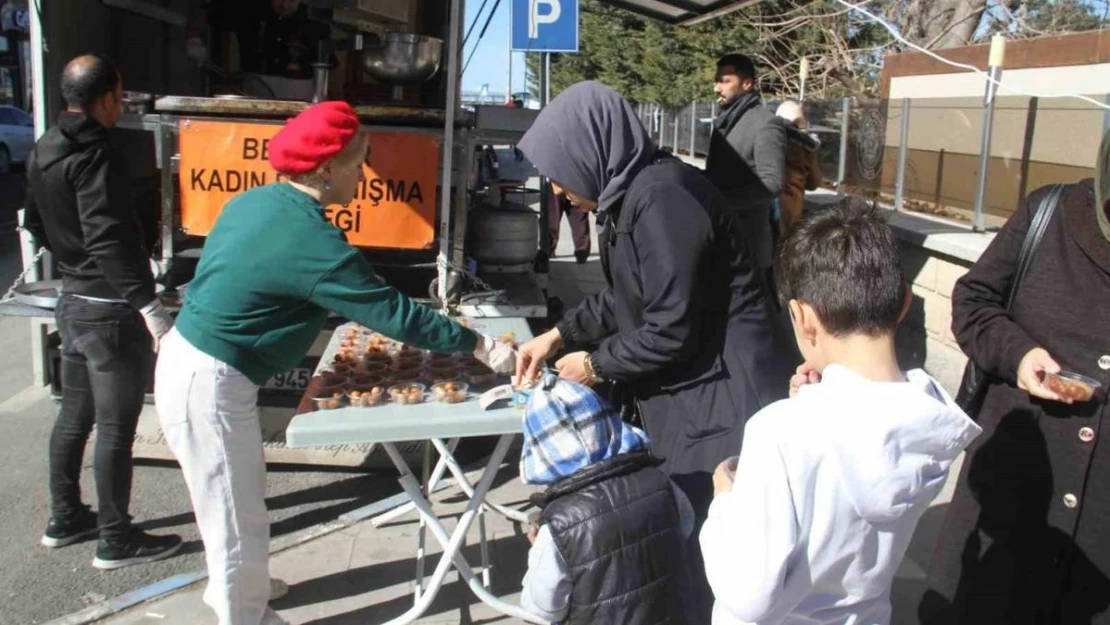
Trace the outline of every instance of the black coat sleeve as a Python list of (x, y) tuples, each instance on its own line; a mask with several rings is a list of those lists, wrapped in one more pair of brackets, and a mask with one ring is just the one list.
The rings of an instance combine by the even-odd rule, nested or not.
[[(126, 175), (109, 151), (101, 148), (93, 150), (88, 158), (77, 164), (74, 178), (77, 206), (86, 252), (93, 258), (110, 284), (136, 309), (141, 309), (155, 299), (154, 283), (140, 229), (133, 209)], [(136, 253), (135, 246), (143, 249), (142, 253)]]
[(754, 146), (754, 154), (757, 176), (770, 195), (777, 197), (782, 193), (784, 175), (786, 146), (787, 139), (785, 126), (780, 118), (775, 117), (759, 129)]
[(565, 343), (572, 344), (595, 343), (612, 334), (616, 331), (616, 323), (613, 311), (612, 298), (613, 300), (612, 288), (607, 286), (605, 289), (585, 299), (574, 308), (565, 314), (564, 318), (556, 325)]
[(41, 214), (38, 209), (30, 184), (28, 182), (24, 208), (24, 221), (23, 226), (32, 236), (37, 244), (49, 250), (50, 246), (49, 240), (47, 236)]
[(952, 293), (953, 309), (952, 330), (962, 350), (982, 369), (1011, 383), (1016, 383), (1017, 371), (1022, 357), (1038, 345), (1013, 319), (1006, 309), (1006, 301), (1015, 277), (1021, 249), (1032, 220), (1032, 215), (1046, 191), (1042, 190), (1029, 196), (1004, 226), (966, 275), (957, 281)]
[(697, 338), (705, 294), (698, 287), (702, 260), (712, 239), (712, 227), (708, 215), (696, 206), (696, 200), (680, 187), (660, 184), (648, 187), (641, 196), (651, 205), (641, 208), (632, 227), (631, 235), (638, 265), (635, 269), (641, 284), (643, 304), (643, 324), (638, 328), (615, 335), (602, 342), (594, 357), (597, 369), (604, 377), (620, 381), (629, 381), (687, 361), (698, 347)]

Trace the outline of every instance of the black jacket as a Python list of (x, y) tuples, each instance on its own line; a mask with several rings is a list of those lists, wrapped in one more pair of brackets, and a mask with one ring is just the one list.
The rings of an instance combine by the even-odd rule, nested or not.
[[(1038, 625), (1110, 625), (1110, 353), (1110, 243), (1101, 235), (1094, 211), (1093, 186), (1089, 180), (1068, 186), (1044, 235), (1009, 313), (1004, 307), (1022, 244), (1034, 211), (1048, 189), (1033, 192), (953, 291), (953, 331), (961, 347), (992, 379), (977, 419), (984, 433), (969, 447), (935, 552), (923, 614), (938, 625)], [(1028, 350), (1042, 346), (1064, 368), (1098, 380), (1102, 385), (1092, 401), (1070, 405), (1034, 399), (1016, 386), (1017, 367)]]
[(582, 470), (545, 491), (539, 502), (542, 507), (542, 523), (547, 525), (571, 576), (572, 587), (566, 624), (674, 625), (690, 622), (685, 604), (688, 573), (679, 513), (670, 481), (656, 466), (659, 462), (646, 452), (621, 455)]
[(40, 138), (28, 160), (27, 168), (28, 184), (25, 225), (38, 242), (52, 251), (63, 277), (63, 290), (68, 293), (106, 299), (124, 299), (138, 310), (155, 300), (155, 288), (142, 228), (132, 203), (126, 166), (122, 156), (108, 143), (108, 130), (90, 117), (63, 112), (58, 123)]
[(711, 498), (710, 474), (720, 461), (739, 452), (745, 421), (766, 405), (785, 397), (795, 361), (793, 342), (772, 307), (761, 272), (756, 271), (736, 213), (699, 171), (670, 157), (661, 157), (636, 175), (619, 206), (600, 216), (599, 244), (608, 287), (570, 311), (557, 326), (566, 342), (580, 344), (601, 342), (592, 358), (599, 375), (618, 382), (620, 404), (638, 410), (657, 454), (667, 460), (664, 469), (684, 489), (699, 516), (704, 514)]
[(758, 93), (752, 92), (723, 111), (717, 120), (711, 136), (705, 171), (708, 177), (743, 215), (745, 229), (749, 232), (756, 258), (761, 267), (771, 267), (772, 247), (770, 225), (770, 204), (782, 191), (785, 164), (786, 142), (786, 127), (783, 120), (763, 107)]

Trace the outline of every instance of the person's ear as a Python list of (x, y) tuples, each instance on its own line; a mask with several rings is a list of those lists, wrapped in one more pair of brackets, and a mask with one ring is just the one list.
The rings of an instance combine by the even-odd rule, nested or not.
[(899, 324), (907, 317), (913, 302), (913, 296), (911, 287), (908, 283), (904, 283), (904, 296), (902, 309), (898, 318), (898, 322)]
[(819, 322), (815, 313), (810, 305), (795, 299), (791, 299), (788, 303), (791, 319), (799, 336), (808, 343), (812, 345), (816, 343), (816, 338), (819, 326)]

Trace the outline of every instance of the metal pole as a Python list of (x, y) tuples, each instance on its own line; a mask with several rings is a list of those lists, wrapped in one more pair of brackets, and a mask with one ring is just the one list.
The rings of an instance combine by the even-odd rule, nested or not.
[(840, 140), (838, 166), (838, 175), (836, 184), (839, 195), (843, 195), (843, 186), (845, 181), (850, 128), (851, 100), (850, 96), (842, 99), (842, 121), (840, 133)]
[(691, 111), (690, 116), (691, 118), (690, 131), (691, 129), (689, 155), (693, 159), (696, 155), (696, 140), (697, 118), (697, 101), (693, 100), (691, 104)]
[(898, 211), (902, 210), (905, 190), (904, 185), (909, 125), (911, 102), (910, 98), (904, 98), (902, 101), (901, 113), (902, 117), (901, 121), (900, 140), (897, 167), (895, 199), (895, 210)]
[(29, 38), (32, 76), (32, 101), (33, 105), (34, 133), (36, 140), (46, 131), (48, 122), (47, 111), (48, 105), (47, 101), (45, 74), (45, 56), (46, 52), (43, 34), (43, 25), (40, 20), (39, 10), (43, 4), (51, 4), (32, 0), (29, 4), (28, 13), (30, 24), (30, 34)]
[(679, 109), (675, 109), (674, 114), (673, 139), (673, 143), (672, 145), (674, 153), (677, 157), (679, 151), (678, 146), (679, 124), (679, 116), (680, 112)]
[(800, 80), (800, 87), (799, 102), (804, 102), (805, 98), (806, 77), (802, 77)]
[(545, 101), (545, 105), (551, 102), (551, 53), (549, 52), (544, 54), (544, 64), (545, 68), (544, 72), (545, 76), (544, 95)]
[(448, 53), (444, 132), (442, 148), (442, 177), (440, 187), (440, 247), (437, 260), (438, 296), (445, 309), (447, 305), (450, 250), (451, 243), (450, 230), (452, 207), (452, 189), (455, 118), (458, 106), (458, 92), (459, 70), (457, 37), (458, 37), (463, 0), (450, 0), (449, 44), (447, 48)]
[(991, 66), (988, 73), (991, 79), (987, 82), (985, 98), (985, 106), (978, 173), (978, 180), (976, 196), (974, 207), (973, 230), (977, 232), (984, 232), (984, 223), (983, 214), (987, 173), (990, 155), (995, 97), (997, 91), (996, 82), (1001, 78), (1002, 67)]

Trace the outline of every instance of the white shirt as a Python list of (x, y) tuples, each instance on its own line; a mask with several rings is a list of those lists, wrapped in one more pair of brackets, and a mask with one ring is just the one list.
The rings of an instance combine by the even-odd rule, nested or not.
[(849, 369), (834, 365), (824, 370), (822, 383), (803, 387), (796, 398), (773, 403), (749, 420), (732, 490), (715, 497), (700, 535), (707, 576), (716, 597), (713, 625), (888, 625), (891, 613), (890, 586), (919, 519), (945, 483), (951, 463), (981, 431), (923, 370), (908, 371), (904, 383), (871, 383)]

